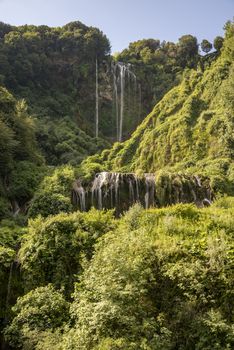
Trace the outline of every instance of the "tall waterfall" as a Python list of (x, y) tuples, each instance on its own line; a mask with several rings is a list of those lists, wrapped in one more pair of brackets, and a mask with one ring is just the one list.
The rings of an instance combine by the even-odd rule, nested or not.
[[(131, 65), (120, 62), (117, 62), (112, 64), (113, 83), (113, 87), (114, 93), (113, 92), (114, 101), (116, 116), (116, 137), (117, 141), (121, 142), (123, 138), (123, 132), (125, 113), (126, 109), (125, 108), (125, 89), (127, 83), (128, 89), (128, 96), (129, 98), (128, 107), (132, 109), (134, 107), (135, 101), (137, 98), (137, 79), (135, 74), (131, 70)], [(134, 94), (132, 100), (131, 107), (130, 105), (130, 92)]]
[(96, 105), (95, 122), (95, 135), (97, 139), (99, 132), (99, 92), (98, 75), (98, 61), (96, 57), (96, 94), (95, 92), (96, 98)]
[(115, 110), (116, 116), (116, 128), (117, 140), (119, 140), (119, 111), (118, 94), (118, 87), (117, 70), (117, 65), (113, 64), (115, 65), (112, 65), (113, 83), (113, 98)]
[(124, 115), (123, 116), (124, 110), (124, 98), (125, 80), (126, 66), (124, 65), (120, 65), (120, 84), (121, 88), (120, 95), (120, 112), (119, 137), (118, 141), (122, 142), (123, 121)]

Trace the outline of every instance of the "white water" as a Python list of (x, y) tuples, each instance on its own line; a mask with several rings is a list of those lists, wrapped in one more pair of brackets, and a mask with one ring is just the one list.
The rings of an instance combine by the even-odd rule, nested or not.
[(117, 65), (113, 65), (112, 68), (113, 77), (114, 91), (115, 110), (116, 112), (116, 126), (117, 140), (119, 140), (119, 112), (118, 95), (118, 90), (117, 75), (116, 73), (117, 69)]
[(125, 80), (126, 67), (125, 65), (121, 65), (120, 68), (120, 83), (121, 87), (120, 98), (120, 112), (119, 137), (118, 141), (121, 142), (122, 140), (123, 125), (124, 111), (124, 98)]
[[(82, 186), (79, 180), (75, 181), (73, 185), (72, 199), (74, 204), (78, 206), (81, 211), (89, 210), (92, 205), (99, 210), (116, 208), (116, 213), (119, 213), (129, 209), (134, 203), (138, 202), (147, 209), (151, 207), (155, 207), (160, 199), (158, 196), (156, 186), (155, 175), (151, 173), (146, 173), (140, 177), (133, 173), (101, 172), (96, 175), (91, 185), (86, 185), (85, 190)], [(200, 206), (207, 206), (211, 204), (212, 193), (211, 192), (209, 186), (203, 186), (202, 179), (197, 180), (194, 176), (190, 178), (191, 181), (185, 186), (179, 186), (175, 183), (169, 191), (173, 190), (173, 193), (170, 192), (167, 204), (183, 202), (194, 202)]]
[(82, 187), (80, 182), (78, 181), (77, 181), (73, 183), (73, 202), (77, 205), (78, 205), (81, 211), (85, 211), (86, 209), (85, 191), (83, 187)]
[(201, 182), (201, 180), (198, 175), (194, 175), (195, 178), (198, 186), (201, 187), (202, 187)]
[(128, 187), (129, 195), (129, 203), (133, 204), (140, 201), (139, 186), (139, 181), (143, 184), (143, 188), (145, 188), (145, 193), (144, 197), (145, 203), (145, 207), (148, 208), (155, 205), (155, 176), (152, 174), (145, 174), (143, 179), (139, 179), (135, 174), (130, 173), (126, 174), (105, 172), (102, 172), (97, 174), (93, 182), (91, 191), (92, 195), (92, 205), (95, 206), (95, 202), (100, 210), (104, 208), (106, 203), (110, 204), (111, 208), (116, 207), (121, 204), (120, 199), (121, 201), (119, 190), (120, 192), (120, 188), (125, 191)]
[(146, 194), (145, 192), (145, 207), (147, 210), (150, 206), (154, 206), (155, 187), (155, 178), (154, 174), (145, 174)]
[[(129, 99), (128, 106), (130, 108), (134, 106), (137, 94), (137, 79), (135, 74), (131, 70), (131, 64), (125, 64), (121, 62), (118, 62), (113, 64), (112, 65), (113, 82), (114, 96), (114, 100), (116, 115), (116, 137), (117, 141), (121, 142), (123, 138), (123, 131), (125, 112), (125, 91), (126, 83), (127, 81)], [(134, 93), (135, 97), (134, 95), (132, 106), (130, 106), (130, 93), (131, 89)]]
[(98, 174), (97, 174), (94, 180), (91, 191), (92, 193), (92, 205), (94, 205), (94, 199), (96, 196), (98, 203), (98, 208), (100, 211), (103, 207), (102, 203), (103, 195), (103, 186), (108, 184), (109, 182), (109, 177), (110, 173), (106, 172), (102, 172)]

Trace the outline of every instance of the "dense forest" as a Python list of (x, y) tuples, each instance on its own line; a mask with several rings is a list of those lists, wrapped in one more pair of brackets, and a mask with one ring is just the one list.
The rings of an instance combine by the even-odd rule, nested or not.
[(212, 44), (205, 38), (200, 44), (193, 35), (184, 35), (175, 43), (150, 38), (133, 42), (123, 51), (112, 55), (109, 40), (99, 29), (87, 26), (78, 21), (59, 27), (25, 25), (17, 27), (0, 22), (0, 333), (0, 349), (103, 350), (227, 350), (234, 348), (233, 309), (234, 211), (234, 23), (226, 22), (224, 38), (217, 36)]

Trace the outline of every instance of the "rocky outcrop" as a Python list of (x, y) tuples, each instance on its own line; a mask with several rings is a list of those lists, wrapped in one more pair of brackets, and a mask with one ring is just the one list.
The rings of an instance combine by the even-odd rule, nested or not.
[(115, 209), (116, 213), (119, 214), (128, 209), (135, 203), (140, 203), (143, 207), (147, 209), (151, 207), (160, 207), (178, 203), (194, 203), (198, 206), (206, 206), (210, 204), (213, 197), (208, 178), (203, 177), (183, 175), (157, 176), (151, 173), (146, 173), (141, 176), (131, 173), (102, 172), (96, 174), (92, 182), (83, 186), (81, 180), (76, 180), (73, 185), (72, 194), (72, 199), (73, 205), (82, 211), (88, 210), (92, 207), (99, 209)]

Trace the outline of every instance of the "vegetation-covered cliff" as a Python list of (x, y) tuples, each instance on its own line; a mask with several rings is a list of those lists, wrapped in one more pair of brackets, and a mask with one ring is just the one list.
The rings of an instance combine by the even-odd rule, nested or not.
[(229, 23), (226, 29), (226, 35), (223, 48), (220, 55), (215, 61), (203, 68), (199, 66), (195, 69), (185, 70), (182, 81), (179, 85), (171, 89), (156, 105), (153, 110), (136, 130), (130, 139), (123, 143), (117, 143), (109, 150), (105, 150), (101, 155), (88, 158), (83, 164), (84, 169), (91, 169), (99, 166), (99, 169), (126, 172), (136, 172), (140, 173), (165, 171), (203, 174), (212, 176), (214, 190), (233, 193), (234, 170), (233, 166), (234, 152), (234, 121), (233, 117), (234, 113), (233, 97), (234, 65), (233, 67), (234, 50), (233, 25)]
[[(70, 163), (76, 165), (88, 155), (93, 154), (108, 145), (107, 141), (112, 143), (118, 139), (118, 119), (122, 110), (123, 118), (122, 129), (123, 139), (128, 138), (136, 127), (165, 93), (180, 82), (184, 68), (196, 67), (204, 61), (198, 51), (198, 43), (196, 38), (190, 35), (181, 36), (177, 44), (154, 39), (142, 40), (130, 44), (128, 48), (114, 57), (110, 57), (110, 43), (104, 34), (96, 28), (86, 26), (80, 22), (72, 22), (62, 27), (55, 27), (26, 25), (18, 27), (0, 23), (0, 84), (6, 88), (18, 99), (25, 99), (29, 107), (29, 112), (34, 118), (36, 122), (36, 137), (40, 148), (48, 164), (53, 165)], [(94, 139), (96, 132), (95, 118), (97, 84), (98, 82), (99, 139)], [(113, 67), (119, 62), (121, 66)], [(132, 73), (130, 77), (129, 66)]]
[[(40, 350), (229, 350), (234, 347), (233, 263), (234, 191), (234, 30), (233, 23), (227, 22), (225, 39), (215, 38), (215, 51), (204, 56), (199, 55), (197, 39), (190, 35), (182, 36), (177, 44), (162, 42), (155, 39), (143, 40), (130, 44), (126, 50), (111, 58), (109, 41), (98, 29), (86, 26), (79, 22), (74, 22), (60, 28), (28, 26), (15, 27), (0, 23), (0, 314), (0, 345), (3, 349)], [(204, 39), (200, 46), (207, 54), (212, 45)]]

